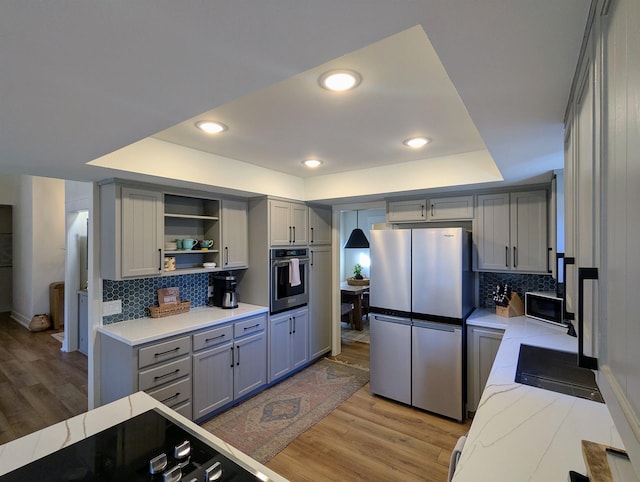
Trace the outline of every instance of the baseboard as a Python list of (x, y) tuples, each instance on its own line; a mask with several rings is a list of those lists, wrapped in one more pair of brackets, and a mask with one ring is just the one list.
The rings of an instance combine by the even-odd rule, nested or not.
[(31, 319), (26, 317), (23, 315), (12, 310), (10, 316), (12, 319), (21, 325), (28, 329), (29, 324), (31, 320)]

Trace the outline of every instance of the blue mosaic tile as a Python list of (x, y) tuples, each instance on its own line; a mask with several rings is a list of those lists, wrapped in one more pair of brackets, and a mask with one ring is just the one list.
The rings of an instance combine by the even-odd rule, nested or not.
[(551, 275), (518, 274), (512, 273), (497, 273), (481, 272), (479, 275), (479, 304), (481, 308), (494, 308), (495, 306), (491, 296), (497, 285), (502, 285), (506, 284), (524, 300), (524, 293), (530, 291), (556, 291), (556, 282)]
[(211, 273), (198, 273), (196, 274), (180, 275), (168, 277), (156, 277), (117, 281), (109, 280), (103, 280), (103, 302), (118, 300), (122, 300), (122, 313), (103, 317), (103, 324), (109, 324), (132, 319), (144, 318), (150, 316), (149, 306), (158, 306), (157, 290), (162, 288), (179, 286), (181, 299), (191, 301), (191, 307), (205, 306), (208, 298), (208, 286), (212, 284)]

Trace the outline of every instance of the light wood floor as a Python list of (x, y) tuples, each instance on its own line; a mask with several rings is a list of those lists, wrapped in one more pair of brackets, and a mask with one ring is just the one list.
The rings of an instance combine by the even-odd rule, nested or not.
[(87, 410), (87, 358), (78, 352), (64, 353), (60, 351), (61, 344), (51, 336), (52, 331), (32, 333), (11, 319), (8, 313), (0, 313), (0, 444), (7, 442), (84, 412)]
[[(268, 467), (293, 481), (446, 481), (450, 454), (459, 436), (469, 432), (470, 421), (462, 424), (415, 409), (371, 394), (368, 383), (330, 414), (293, 441), (288, 447), (267, 463)], [(342, 352), (337, 358), (340, 362), (369, 367), (369, 344), (343, 341)]]

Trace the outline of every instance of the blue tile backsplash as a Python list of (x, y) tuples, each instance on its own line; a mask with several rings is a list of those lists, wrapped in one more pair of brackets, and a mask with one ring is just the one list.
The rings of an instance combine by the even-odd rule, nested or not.
[(556, 282), (551, 275), (518, 274), (506, 273), (497, 273), (481, 272), (479, 275), (479, 308), (494, 308), (495, 306), (491, 298), (492, 293), (498, 284), (502, 285), (506, 284), (524, 300), (524, 293), (530, 291), (556, 291)]
[(132, 319), (136, 319), (150, 316), (148, 306), (158, 306), (157, 289), (176, 286), (180, 288), (180, 300), (191, 300), (191, 307), (205, 306), (208, 298), (208, 287), (212, 282), (210, 273), (196, 273), (198, 274), (179, 275), (167, 277), (159, 277), (136, 279), (119, 281), (103, 280), (103, 301), (122, 300), (122, 313), (103, 317), (103, 324), (109, 324)]

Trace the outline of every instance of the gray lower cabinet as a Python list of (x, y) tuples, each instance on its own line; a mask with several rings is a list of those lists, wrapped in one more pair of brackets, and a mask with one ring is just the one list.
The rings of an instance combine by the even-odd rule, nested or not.
[(164, 339), (136, 347), (127, 344), (104, 334), (100, 336), (101, 371), (100, 384), (102, 405), (142, 390), (189, 419), (198, 419), (267, 384), (267, 324), (266, 313), (240, 319), (223, 325)]
[(284, 376), (303, 365), (309, 360), (308, 351), (308, 309), (305, 307), (270, 316), (269, 327), (270, 347), (269, 382), (273, 381)]
[(191, 371), (191, 338), (187, 336), (173, 337), (138, 347), (134, 347), (110, 337), (101, 335), (101, 376), (100, 380), (102, 405), (142, 390), (188, 418), (192, 418), (191, 399), (192, 384)]
[(258, 315), (237, 322), (193, 334), (193, 419), (199, 419), (266, 384), (267, 380), (266, 364), (267, 358), (266, 325), (266, 315)]
[(505, 330), (472, 326), (467, 326), (467, 412), (476, 412), (479, 402), (485, 387)]

